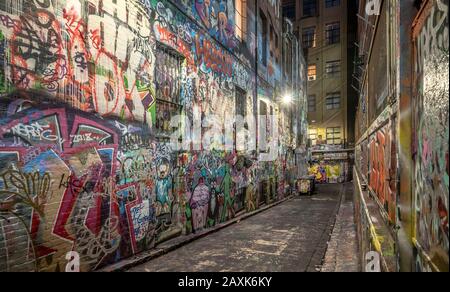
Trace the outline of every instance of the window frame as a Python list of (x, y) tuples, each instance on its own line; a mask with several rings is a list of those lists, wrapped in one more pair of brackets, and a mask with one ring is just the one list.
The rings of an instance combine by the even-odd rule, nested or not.
[[(302, 42), (303, 48), (316, 48), (317, 44), (317, 27), (315, 26), (309, 26), (311, 27), (304, 28), (302, 31)], [(312, 32), (312, 34), (311, 34), (307, 32)]]
[(329, 92), (331, 93), (327, 93), (326, 98), (325, 106), (328, 111), (337, 110), (341, 109), (342, 104), (342, 100), (341, 93), (339, 92)]
[(333, 60), (335, 61), (330, 61), (326, 62), (325, 68), (326, 76), (331, 78), (335, 77), (339, 77), (341, 74), (341, 60)]
[[(340, 127), (328, 127), (326, 130), (326, 141), (327, 145), (341, 145), (342, 143), (343, 138), (342, 137), (342, 128)], [(339, 141), (339, 143), (336, 142)], [(331, 134), (331, 138), (330, 136)]]
[(303, 17), (312, 17), (317, 15), (318, 6), (317, 4), (317, 0), (304, 0), (303, 3), (302, 7)]
[(335, 21), (337, 22), (333, 22), (325, 24), (325, 41), (326, 45), (332, 45), (340, 43), (341, 39), (341, 25), (340, 21)]
[[(309, 64), (307, 70), (307, 76), (308, 82), (316, 81), (317, 79), (317, 64)], [(314, 71), (314, 75), (311, 74), (311, 71)], [(313, 67), (314, 69), (311, 68)]]
[[(315, 95), (309, 95), (308, 98), (308, 113), (313, 113), (317, 112), (317, 96)], [(311, 101), (315, 101), (312, 103), (311, 105)], [(310, 110), (313, 108), (315, 110)]]
[(325, 0), (325, 8), (331, 8), (340, 6), (340, 0)]

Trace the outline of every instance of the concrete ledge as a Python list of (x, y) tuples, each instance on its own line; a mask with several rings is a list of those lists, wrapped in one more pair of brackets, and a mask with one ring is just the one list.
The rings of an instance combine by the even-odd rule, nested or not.
[[(355, 194), (359, 200), (361, 212), (360, 216), (364, 216), (368, 226), (360, 226), (368, 230), (369, 238), (362, 238), (361, 234), (357, 235), (361, 246), (363, 241), (370, 241), (371, 250), (365, 250), (362, 248), (359, 250), (363, 253), (371, 251), (375, 251), (379, 253), (381, 257), (381, 267), (383, 272), (392, 272), (396, 271), (395, 239), (390, 226), (385, 221), (380, 211), (379, 206), (375, 199), (371, 198), (369, 190), (363, 190), (362, 186), (362, 182), (366, 183), (363, 178), (361, 178), (359, 171), (354, 167), (355, 185), (356, 183)], [(361, 224), (363, 222), (357, 222), (357, 224)], [(362, 258), (364, 258), (364, 254), (361, 254)]]
[(112, 265), (107, 266), (96, 271), (97, 272), (123, 272), (136, 266), (147, 262), (166, 254), (192, 242), (217, 232), (232, 225), (236, 224), (248, 218), (263, 212), (294, 198), (294, 196), (289, 196), (281, 200), (268, 205), (249, 213), (245, 213), (229, 221), (223, 223), (211, 228), (198, 233), (185, 236), (181, 236), (160, 244), (151, 250), (143, 252), (131, 258), (122, 260)]

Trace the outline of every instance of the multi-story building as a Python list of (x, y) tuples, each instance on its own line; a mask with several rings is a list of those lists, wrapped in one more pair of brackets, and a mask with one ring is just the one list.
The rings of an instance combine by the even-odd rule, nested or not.
[[(306, 143), (306, 101), (303, 71), (306, 67), (288, 21), (282, 20), (280, 1), (207, 0), (66, 0), (44, 1), (22, 0), (1, 0), (0, 8), (0, 271), (34, 271), (93, 270), (150, 249), (171, 238), (197, 233), (233, 218), (242, 212), (250, 212), (289, 195), (300, 167), (295, 156)], [(79, 265), (70, 261), (77, 258)], [(239, 117), (249, 117), (239, 122)]]
[(291, 18), (294, 22), (296, 32), (301, 40), (307, 64), (307, 81), (309, 136), (313, 145), (345, 145), (349, 140), (349, 127), (347, 119), (348, 100), (347, 51), (347, 0), (306, 0), (302, 1), (284, 0), (284, 6), (285, 16)]

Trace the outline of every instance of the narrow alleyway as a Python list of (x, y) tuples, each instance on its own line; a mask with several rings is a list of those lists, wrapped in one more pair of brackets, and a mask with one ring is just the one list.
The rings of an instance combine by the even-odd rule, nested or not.
[(178, 271), (187, 272), (215, 272), (219, 271), (248, 272), (289, 272), (320, 271), (327, 247), (327, 242), (332, 231), (341, 200), (342, 193), (345, 193), (350, 185), (324, 185), (318, 187), (317, 195), (310, 197), (297, 197), (260, 214), (187, 245), (168, 254), (131, 269), (132, 272)]
[(356, 227), (354, 214), (353, 191), (353, 185), (347, 185), (346, 191), (343, 195), (342, 202), (337, 217), (331, 238), (329, 243), (322, 270), (322, 272), (357, 272), (361, 271), (360, 261), (358, 255), (360, 254), (358, 249)]

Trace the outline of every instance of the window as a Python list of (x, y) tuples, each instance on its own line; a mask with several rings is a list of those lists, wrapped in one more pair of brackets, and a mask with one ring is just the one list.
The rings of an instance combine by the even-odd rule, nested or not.
[(340, 75), (341, 69), (341, 63), (338, 59), (338, 61), (331, 61), (326, 63), (326, 73), (328, 77), (335, 77)]
[(314, 27), (311, 27), (303, 29), (302, 37), (303, 45), (304, 48), (315, 48), (316, 46), (316, 28)]
[(23, 14), (24, 3), (23, 2), (25, 1), (9, 0), (1, 0), (0, 3), (0, 10), (10, 14), (18, 15)]
[(315, 16), (317, 13), (317, 4), (316, 0), (304, 0), (303, 3), (303, 15), (304, 17), (308, 17)]
[[(245, 120), (247, 113), (246, 92), (240, 88), (236, 87), (235, 90), (235, 113), (236, 117), (241, 117)], [(237, 150), (237, 131), (241, 131), (243, 129), (237, 129), (236, 125), (235, 123), (234, 130), (234, 149)], [(245, 127), (248, 131), (248, 128), (246, 124)]]
[(88, 3), (88, 14), (91, 15), (96, 15), (97, 11), (96, 10), (96, 6), (93, 4), (89, 2)]
[(267, 66), (268, 50), (267, 46), (268, 40), (268, 22), (266, 16), (265, 16), (263, 11), (260, 11), (260, 15), (259, 20), (260, 23), (259, 27), (261, 28), (261, 34), (260, 43), (261, 41), (260, 47), (261, 49), (260, 60), (263, 64), (263, 65)]
[[(182, 108), (180, 102), (181, 80), (181, 75), (183, 59), (177, 52), (161, 44), (158, 43), (156, 53), (155, 76), (156, 97), (157, 101), (156, 105), (157, 109), (156, 110), (157, 115), (155, 128), (159, 139), (163, 136), (167, 137), (171, 130), (170, 123), (172, 117), (179, 114)], [(138, 83), (140, 87), (144, 87), (145, 77), (143, 80)], [(148, 80), (150, 80), (149, 76), (147, 76)]]
[(325, 0), (325, 4), (326, 8), (328, 8), (335, 7), (340, 5), (340, 0)]
[(283, 16), (289, 19), (294, 20), (295, 20), (296, 16), (296, 1), (289, 1), (291, 2), (283, 3), (282, 8), (283, 6)]
[(236, 97), (235, 108), (236, 116), (240, 116), (244, 118), (245, 118), (247, 113), (246, 112), (247, 108), (246, 99), (246, 92), (241, 89), (237, 87), (236, 86), (236, 90), (235, 97)]
[(317, 107), (316, 101), (316, 97), (315, 95), (312, 95), (308, 96), (308, 112), (313, 113), (311, 112), (316, 112), (317, 110), (316, 105)]
[(327, 110), (332, 110), (339, 109), (341, 106), (341, 99), (340, 92), (336, 92), (332, 93), (328, 93), (326, 99), (326, 106)]
[(315, 81), (317, 78), (317, 68), (315, 64), (313, 64), (308, 66), (308, 81)]
[(245, 42), (247, 35), (247, 1), (245, 0), (235, 0), (235, 20), (236, 24), (235, 27), (236, 37), (241, 40)]
[(317, 144), (318, 134), (318, 130), (316, 129), (309, 129), (309, 136), (308, 134), (310, 141), (311, 139), (312, 146), (318, 145)]
[(275, 37), (274, 34), (275, 34), (273, 25), (270, 25), (270, 57), (273, 58), (274, 58), (275, 44), (275, 39), (274, 41)]
[(326, 27), (325, 31), (326, 33), (326, 44), (328, 45), (335, 44), (340, 42), (340, 24), (339, 22), (335, 22), (333, 23), (327, 24)]
[[(267, 103), (261, 100), (259, 102), (259, 119), (260, 119), (259, 123), (258, 138), (259, 150), (261, 153), (268, 152), (268, 145), (267, 141), (269, 121), (268, 112), (268, 107)], [(266, 125), (263, 124), (262, 121), (265, 121)]]
[(341, 129), (340, 127), (334, 127), (330, 128), (327, 128), (327, 144), (330, 145), (338, 145), (342, 144)]

